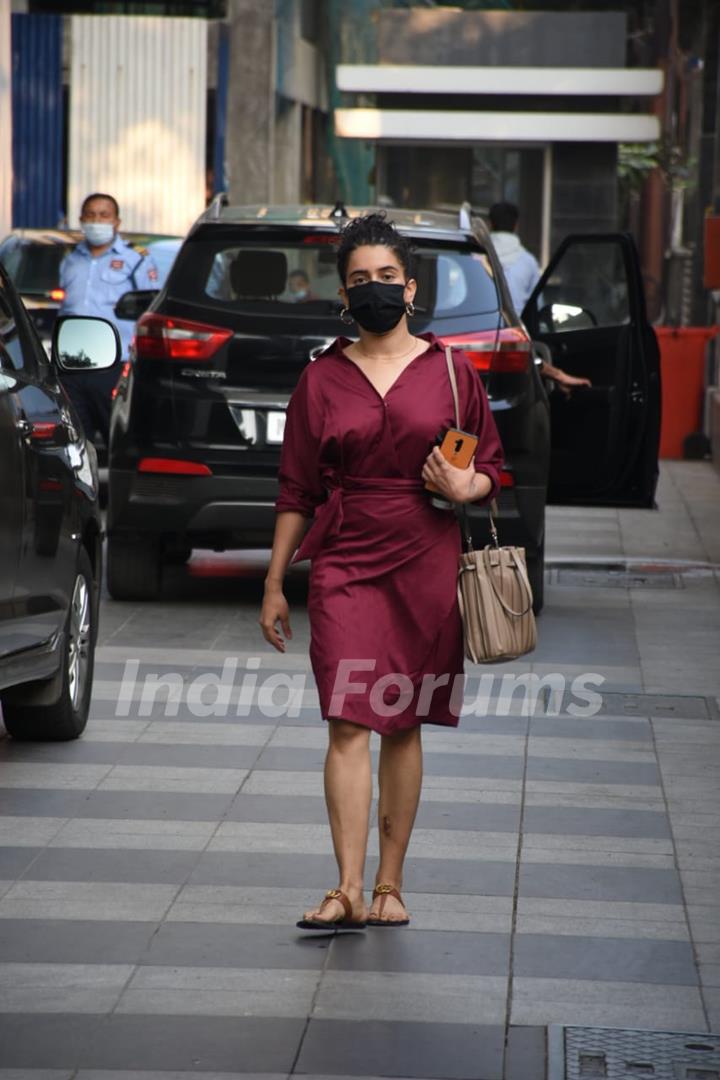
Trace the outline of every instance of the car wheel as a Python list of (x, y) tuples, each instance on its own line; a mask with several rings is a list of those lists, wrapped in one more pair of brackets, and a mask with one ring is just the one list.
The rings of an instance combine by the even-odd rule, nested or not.
[(153, 600), (159, 597), (161, 588), (162, 574), (159, 539), (145, 538), (136, 542), (111, 536), (108, 540), (107, 555), (107, 584), (110, 595), (116, 600)]
[(9, 696), (12, 700), (3, 699), (3, 719), (8, 733), (18, 741), (65, 741), (77, 738), (86, 726), (91, 696), (98, 620), (98, 591), (88, 554), (84, 548), (80, 551), (64, 632), (61, 666), (53, 678), (17, 686)]
[(166, 542), (163, 557), (163, 561), (165, 565), (181, 566), (188, 562), (192, 554), (193, 549), (190, 545), (174, 544)]
[(544, 541), (537, 550), (526, 555), (526, 562), (529, 582), (533, 593), (533, 611), (536, 616), (541, 612), (544, 604), (544, 573), (545, 569), (544, 556)]

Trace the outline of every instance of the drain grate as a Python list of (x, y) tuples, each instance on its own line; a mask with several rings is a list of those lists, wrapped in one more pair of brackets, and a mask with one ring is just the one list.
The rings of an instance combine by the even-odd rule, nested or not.
[(681, 575), (666, 571), (658, 572), (653, 570), (649, 572), (634, 571), (623, 568), (619, 569), (577, 569), (559, 568), (556, 573), (557, 584), (571, 586), (632, 589), (639, 588), (664, 589), (683, 588), (684, 584)]
[(639, 1080), (644, 1077), (653, 1080), (720, 1080), (720, 1035), (692, 1033), (606, 1028), (551, 1026), (548, 1032), (548, 1080)]
[(712, 700), (701, 696), (681, 695), (663, 695), (602, 692), (602, 705), (600, 714), (623, 716), (656, 717), (674, 717), (680, 719), (708, 719), (716, 717), (712, 706)]

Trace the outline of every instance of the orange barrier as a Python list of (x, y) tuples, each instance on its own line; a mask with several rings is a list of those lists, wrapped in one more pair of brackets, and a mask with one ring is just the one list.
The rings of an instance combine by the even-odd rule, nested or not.
[(707, 343), (720, 331), (718, 326), (703, 327), (655, 327), (660, 349), (662, 406), (659, 457), (669, 459), (681, 459), (683, 455), (683, 441), (687, 435), (701, 430), (703, 401), (705, 386), (705, 351)]

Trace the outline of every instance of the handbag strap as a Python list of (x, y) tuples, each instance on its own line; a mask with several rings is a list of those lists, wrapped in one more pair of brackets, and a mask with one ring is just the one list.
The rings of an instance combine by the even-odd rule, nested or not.
[(492, 565), (487, 547), (481, 554), (487, 577), (497, 601), (509, 615), (516, 617), (525, 617), (530, 611), (533, 604), (533, 596), (527, 575), (525, 567), (518, 557), (514, 548), (505, 548), (509, 553), (512, 562), (517, 573), (518, 579), (525, 594), (527, 601), (526, 607), (520, 611), (516, 611), (509, 606), (497, 588), (492, 571)]
[(452, 357), (451, 347), (446, 346), (445, 351), (445, 356), (454, 404), (455, 420), (456, 427), (460, 430), (459, 403), (459, 399), (456, 374)]
[[(449, 379), (453, 398), (456, 428), (461, 429), (460, 419), (459, 398), (456, 374), (450, 346), (445, 346), (445, 355)], [(464, 504), (456, 504), (460, 515), (465, 536), (466, 551), (473, 552), (473, 547), (469, 519), (466, 508)], [(489, 505), (489, 527), (494, 547), (498, 549), (499, 543), (495, 519), (498, 514), (497, 501), (493, 498)]]

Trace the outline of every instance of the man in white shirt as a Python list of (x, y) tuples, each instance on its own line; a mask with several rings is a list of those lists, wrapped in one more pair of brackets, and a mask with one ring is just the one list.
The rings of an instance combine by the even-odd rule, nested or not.
[(522, 244), (516, 233), (516, 229), (519, 215), (517, 207), (510, 202), (498, 202), (490, 208), (491, 239), (502, 265), (516, 311), (520, 314), (541, 276), (538, 261)]
[[(541, 276), (538, 261), (522, 244), (516, 232), (519, 215), (517, 206), (508, 202), (499, 202), (490, 207), (489, 214), (491, 229), (490, 234), (494, 247), (502, 266), (516, 312), (520, 315)], [(544, 360), (541, 366), (541, 375), (553, 380), (567, 394), (575, 387), (592, 385), (589, 379), (572, 376)]]

